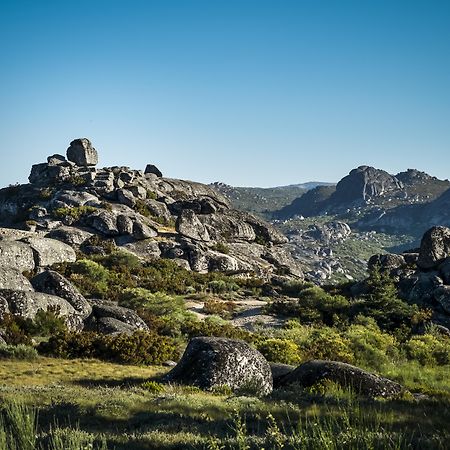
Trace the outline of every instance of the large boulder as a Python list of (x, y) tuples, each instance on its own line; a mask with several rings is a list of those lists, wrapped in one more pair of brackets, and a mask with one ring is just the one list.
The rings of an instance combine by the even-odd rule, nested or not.
[(334, 382), (344, 387), (352, 388), (357, 393), (371, 397), (393, 397), (401, 393), (404, 389), (401, 385), (391, 380), (378, 376), (352, 365), (340, 362), (319, 360), (312, 360), (302, 364), (293, 371), (284, 376), (279, 381), (280, 386), (284, 386), (295, 383), (299, 384), (304, 387), (309, 387), (326, 380)]
[(170, 371), (165, 377), (166, 381), (183, 384), (192, 385), (208, 390), (225, 385), (234, 390), (247, 389), (256, 390), (258, 394), (265, 395), (271, 393), (273, 386), (272, 375), (270, 365), (262, 355), (243, 341), (223, 338), (207, 337), (196, 337), (190, 341), (181, 359), (175, 368)]
[(440, 274), (442, 275), (443, 280), (445, 284), (450, 285), (450, 257), (449, 257), (444, 260), (444, 261), (439, 267)]
[(96, 320), (96, 327), (95, 331), (104, 334), (112, 335), (119, 334), (132, 334), (137, 329), (131, 325), (119, 320), (112, 317), (104, 317)]
[(74, 309), (81, 318), (85, 319), (91, 314), (92, 308), (88, 301), (84, 297), (69, 281), (60, 274), (51, 270), (45, 270), (32, 279), (32, 284), (37, 291), (48, 294), (57, 296), (66, 300)]
[(40, 267), (46, 267), (57, 263), (70, 262), (76, 262), (76, 253), (72, 247), (58, 240), (47, 238), (26, 238), (24, 241), (29, 244), (35, 256), (36, 265)]
[(193, 210), (186, 209), (182, 211), (182, 214), (178, 218), (176, 222), (176, 231), (183, 236), (194, 240), (208, 242), (210, 239), (210, 237), (207, 230), (203, 224), (196, 215)]
[(9, 267), (14, 268), (20, 271), (32, 271), (35, 267), (35, 261), (33, 252), (29, 245), (23, 242), (8, 240), (0, 241), (0, 259), (2, 267)]
[(90, 300), (92, 307), (92, 312), (91, 321), (94, 320), (98, 322), (104, 318), (113, 318), (130, 326), (135, 330), (147, 330), (149, 329), (147, 325), (139, 316), (136, 312), (130, 309), (118, 306), (116, 303), (107, 301), (97, 300)]
[(434, 297), (442, 307), (446, 313), (450, 314), (450, 286), (439, 286), (434, 292)]
[(158, 177), (162, 177), (163, 175), (162, 173), (155, 165), (151, 164), (147, 164), (145, 171), (145, 174), (153, 174), (157, 176)]
[(79, 166), (95, 166), (98, 162), (98, 154), (97, 152), (89, 140), (85, 138), (76, 139), (71, 142), (69, 147), (67, 150), (67, 159), (72, 162)]
[(438, 265), (448, 257), (450, 256), (450, 228), (439, 226), (435, 226), (428, 230), (424, 235), (422, 239), (417, 264), (421, 269), (432, 269)]
[(26, 291), (33, 291), (33, 287), (29, 281), (18, 269), (7, 267), (0, 267), (0, 289), (10, 289)]
[(50, 307), (58, 311), (59, 315), (64, 318), (69, 328), (74, 329), (78, 329), (82, 328), (82, 322), (81, 318), (76, 312), (74, 308), (65, 300), (59, 297), (38, 292), (33, 292), (10, 290), (0, 290), (0, 294), (7, 302), (11, 313), (20, 317), (33, 319), (39, 310), (47, 311)]
[(371, 272), (375, 267), (379, 267), (382, 271), (392, 271), (403, 267), (407, 264), (403, 255), (389, 253), (387, 254), (378, 254), (374, 255), (369, 259), (368, 264), (368, 268)]
[(47, 233), (46, 237), (56, 240), (61, 241), (71, 246), (79, 246), (81, 245), (93, 236), (93, 234), (80, 228), (67, 226), (62, 226)]

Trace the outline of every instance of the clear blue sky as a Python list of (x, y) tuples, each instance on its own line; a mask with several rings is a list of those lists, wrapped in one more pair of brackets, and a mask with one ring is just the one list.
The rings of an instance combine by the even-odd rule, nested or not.
[(167, 176), (210, 182), (218, 180), (237, 185), (282, 185), (310, 180), (337, 181), (353, 167), (367, 163), (394, 173), (412, 166), (443, 178), (450, 178), (450, 1), (446, 0), (293, 0), (146, 0), (57, 0), (0, 0), (0, 184), (26, 181), (31, 164), (41, 162), (52, 153), (64, 153), (71, 139), (88, 136), (100, 153), (100, 165), (125, 165), (143, 169), (146, 163), (155, 163)]

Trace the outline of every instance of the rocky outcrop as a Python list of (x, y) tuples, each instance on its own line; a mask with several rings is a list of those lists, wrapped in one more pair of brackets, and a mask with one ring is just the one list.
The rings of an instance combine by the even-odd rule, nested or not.
[(375, 197), (379, 197), (402, 189), (404, 184), (395, 177), (389, 174), (388, 172), (368, 166), (361, 166), (353, 170), (336, 185), (336, 191), (330, 198), (330, 202), (341, 203), (345, 203), (358, 200), (367, 201)]
[(391, 380), (370, 373), (352, 365), (340, 362), (317, 360), (312, 360), (302, 364), (293, 371), (281, 378), (278, 382), (280, 386), (286, 386), (290, 384), (296, 383), (304, 387), (310, 387), (318, 383), (328, 380), (350, 389), (357, 393), (370, 397), (376, 397), (391, 398), (399, 395), (404, 389), (401, 385)]
[(208, 390), (225, 385), (236, 391), (249, 389), (263, 395), (267, 395), (272, 391), (273, 385), (272, 374), (269, 364), (261, 354), (243, 341), (222, 338), (200, 337), (191, 340), (177, 366), (164, 377), (165, 381), (196, 386)]
[(10, 267), (0, 267), (0, 289), (9, 289), (23, 291), (33, 291), (33, 287), (29, 281), (18, 269)]
[(158, 177), (162, 177), (163, 175), (162, 173), (155, 165), (151, 164), (147, 164), (144, 174), (153, 174), (157, 176)]
[(432, 227), (423, 236), (419, 250), (407, 251), (402, 254), (373, 255), (369, 261), (369, 270), (378, 264), (382, 270), (388, 271), (396, 280), (399, 296), (408, 303), (415, 304), (433, 311), (431, 321), (435, 324), (449, 328), (450, 324), (450, 229), (445, 227)]
[(118, 306), (117, 303), (100, 300), (89, 300), (92, 307), (92, 314), (90, 318), (90, 322), (101, 328), (105, 322), (101, 320), (107, 318), (112, 318), (125, 324), (132, 328), (134, 330), (148, 330), (148, 326), (146, 324), (139, 316), (136, 312), (130, 309)]
[(450, 228), (439, 226), (432, 228), (425, 233), (422, 239), (420, 248), (419, 257), (417, 263), (418, 266), (423, 269), (431, 269), (437, 266), (447, 258), (450, 256)]
[(35, 267), (35, 261), (33, 251), (30, 246), (23, 242), (12, 240), (0, 241), (0, 259), (2, 267), (14, 268), (20, 271), (32, 271)]
[(397, 269), (404, 268), (407, 264), (404, 256), (397, 254), (388, 253), (386, 254), (380, 254), (374, 255), (369, 259), (368, 263), (368, 267), (369, 271), (373, 270), (376, 267), (384, 271), (394, 272)]
[(98, 161), (98, 156), (97, 152), (88, 139), (83, 138), (81, 139), (76, 139), (71, 142), (69, 147), (67, 150), (67, 156), (68, 160), (74, 163), (79, 166), (93, 166), (97, 165)]
[(36, 291), (56, 296), (66, 300), (74, 309), (77, 314), (83, 319), (85, 319), (92, 313), (92, 308), (90, 304), (72, 284), (65, 278), (57, 272), (50, 270), (45, 270), (33, 278), (31, 282)]
[[(293, 277), (304, 277), (300, 265), (289, 254), (286, 237), (269, 224), (255, 216), (232, 209), (229, 200), (210, 186), (194, 182), (163, 177), (156, 167), (149, 165), (145, 171), (116, 166), (96, 169), (98, 155), (90, 142), (84, 138), (73, 140), (67, 152), (67, 159), (60, 155), (51, 155), (45, 163), (33, 166), (29, 184), (0, 190), (0, 218), (5, 223), (17, 223), (20, 216), (25, 229), (32, 227), (39, 233), (45, 233), (48, 238), (59, 240), (77, 250), (93, 253), (103, 252), (101, 242), (108, 240), (108, 249), (115, 246), (126, 248), (144, 260), (167, 255), (181, 266), (198, 272), (221, 271), (247, 276), (256, 274), (267, 279), (281, 270)], [(65, 247), (57, 248), (40, 241), (32, 246), (33, 257), (39, 266), (47, 266), (58, 261), (58, 256)], [(160, 242), (171, 242), (173, 251), (159, 251)], [(218, 245), (233, 248), (229, 255), (217, 251)], [(21, 266), (33, 271), (31, 258), (29, 263)], [(73, 256), (67, 254), (59, 259), (72, 260)]]
[(82, 320), (73, 307), (65, 300), (59, 297), (38, 292), (11, 290), (0, 290), (0, 291), (0, 296), (4, 298), (8, 304), (9, 310), (12, 314), (25, 318), (33, 319), (39, 310), (47, 311), (49, 308), (54, 310), (60, 316), (64, 318), (69, 328), (74, 329), (82, 329)]

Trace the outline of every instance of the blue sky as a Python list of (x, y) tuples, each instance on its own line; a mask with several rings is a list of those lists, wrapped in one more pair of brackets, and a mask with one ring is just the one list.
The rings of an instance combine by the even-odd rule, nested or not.
[(221, 181), (236, 185), (275, 186), (312, 180), (337, 181), (358, 165), (369, 164), (395, 173), (413, 166), (442, 178), (450, 178), (450, 1), (433, 0), (271, 0), (162, 0), (156, 1), (76, 0), (52, 1), (0, 0), (0, 149), (1, 153), (0, 184), (25, 182), (32, 164), (44, 161), (49, 154), (64, 153), (71, 139), (88, 136), (99, 151), (101, 166), (122, 165), (143, 169), (147, 163), (155, 163), (166, 176), (207, 182)]

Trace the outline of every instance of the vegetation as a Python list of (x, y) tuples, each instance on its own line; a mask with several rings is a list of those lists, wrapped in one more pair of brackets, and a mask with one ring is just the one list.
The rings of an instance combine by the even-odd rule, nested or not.
[[(37, 361), (6, 361), (0, 367), (0, 396), (3, 406), (0, 435), (24, 441), (34, 436), (33, 445), (40, 450), (64, 448), (68, 450), (84, 448), (125, 450), (144, 449), (261, 449), (410, 449), (445, 449), (449, 438), (447, 419), (443, 411), (450, 406), (449, 398), (440, 393), (439, 401), (432, 399), (418, 401), (411, 397), (387, 401), (370, 401), (356, 398), (352, 393), (328, 382), (303, 391), (295, 385), (262, 399), (232, 395), (224, 389), (209, 393), (186, 387), (160, 384), (153, 379), (168, 370), (160, 367), (133, 367), (100, 362), (93, 360), (57, 360), (40, 357)], [(440, 366), (426, 371), (420, 378), (423, 391), (431, 392), (437, 379), (448, 379), (448, 368)], [(408, 387), (415, 386), (409, 375), (412, 369), (408, 367), (396, 367), (398, 380), (401, 376)], [(52, 447), (56, 437), (64, 442), (64, 447)], [(11, 433), (11, 426), (15, 426), (16, 433)]]

